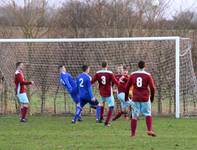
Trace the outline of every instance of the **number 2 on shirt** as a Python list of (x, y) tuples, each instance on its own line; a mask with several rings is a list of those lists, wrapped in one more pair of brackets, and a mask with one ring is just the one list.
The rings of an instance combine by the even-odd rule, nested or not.
[(137, 77), (136, 82), (137, 87), (142, 87), (142, 78), (141, 77)]
[(102, 80), (101, 82), (104, 86), (106, 83), (106, 77), (105, 76), (101, 76), (101, 80)]
[(81, 78), (79, 79), (80, 83), (80, 85), (79, 83), (80, 87), (84, 87), (83, 82), (84, 84), (84, 82), (83, 78)]

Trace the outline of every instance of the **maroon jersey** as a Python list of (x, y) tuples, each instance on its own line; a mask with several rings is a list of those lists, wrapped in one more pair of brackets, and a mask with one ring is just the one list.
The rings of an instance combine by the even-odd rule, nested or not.
[(25, 93), (26, 92), (26, 88), (25, 85), (29, 85), (32, 83), (29, 81), (25, 81), (23, 72), (21, 71), (23, 70), (17, 70), (15, 73), (15, 81), (16, 89), (15, 87), (16, 94)]
[(125, 93), (125, 87), (127, 82), (129, 78), (129, 76), (128, 75), (124, 75), (118, 74), (115, 76), (118, 81), (119, 81), (120, 85), (118, 88), (118, 93), (123, 93), (121, 92)]
[[(126, 89), (125, 98), (128, 99), (128, 96), (130, 87), (134, 88), (133, 89), (132, 93), (133, 93), (132, 99), (133, 101), (142, 102), (147, 102), (149, 100), (150, 96), (150, 92), (151, 92), (151, 100), (152, 98), (154, 99), (155, 88), (153, 80), (151, 75), (145, 71), (143, 70), (138, 70), (140, 71), (133, 72), (130, 77), (128, 83), (127, 81)], [(149, 90), (150, 87), (150, 91)]]
[(113, 73), (113, 72), (106, 70), (101, 70), (97, 72), (96, 73), (93, 78), (91, 82), (92, 84), (97, 81), (98, 81), (99, 85), (99, 89), (100, 95), (104, 97), (108, 97), (112, 95), (112, 83), (116, 83), (114, 84), (119, 85), (119, 83), (116, 79)]

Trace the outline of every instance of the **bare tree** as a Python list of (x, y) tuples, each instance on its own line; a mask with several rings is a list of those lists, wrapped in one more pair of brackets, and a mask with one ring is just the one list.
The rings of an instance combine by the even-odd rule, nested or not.
[[(7, 11), (10, 18), (13, 18), (14, 25), (19, 27), (21, 30), (25, 38), (32, 38), (47, 37), (53, 25), (51, 21), (52, 19), (50, 15), (49, 16), (47, 0), (33, 0), (35, 1), (29, 0), (23, 0), (23, 4), (18, 5), (18, 3), (14, 0), (7, 0), (9, 1), (4, 1), (5, 9)], [(27, 48), (27, 64), (26, 73), (28, 81), (32, 76), (32, 64), (36, 62), (35, 57), (34, 59), (33, 54), (34, 48), (32, 43), (27, 43), (25, 48)], [(47, 89), (46, 87), (42, 87), (41, 86), (42, 91), (41, 96), (41, 104), (45, 104), (45, 97)], [(28, 92), (29, 99), (31, 99), (30, 88), (28, 88)], [(45, 86), (45, 84), (42, 84), (42, 86)], [(48, 74), (45, 72), (44, 72), (44, 73)], [(44, 108), (44, 106), (41, 107)]]
[(173, 16), (174, 24), (174, 28), (177, 29), (191, 29), (193, 25), (194, 13), (195, 12), (187, 11), (183, 12), (185, 11), (178, 13), (177, 15)]

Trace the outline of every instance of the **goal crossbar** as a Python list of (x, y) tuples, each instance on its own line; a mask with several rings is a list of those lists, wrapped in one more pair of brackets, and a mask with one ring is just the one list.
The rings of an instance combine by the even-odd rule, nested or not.
[(181, 37), (175, 36), (170, 36), (168, 37), (129, 37), (111, 38), (41, 38), (23, 39), (19, 38), (13, 39), (0, 39), (0, 43), (32, 43), (37, 43), (50, 42), (48, 43), (55, 42), (97, 42), (102, 41), (100, 42), (105, 42), (128, 41), (154, 41), (171, 40), (176, 40), (180, 38)]

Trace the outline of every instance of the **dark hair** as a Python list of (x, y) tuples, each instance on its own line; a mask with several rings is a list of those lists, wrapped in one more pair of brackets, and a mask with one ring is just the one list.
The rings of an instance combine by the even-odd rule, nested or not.
[(87, 70), (89, 67), (89, 65), (84, 65), (82, 66), (82, 70), (83, 72), (87, 71)]
[(145, 62), (143, 61), (139, 61), (138, 63), (138, 67), (141, 69), (143, 69), (145, 66)]
[(66, 66), (62, 64), (58, 66), (58, 69), (60, 69), (64, 66)]
[(103, 61), (102, 64), (103, 69), (104, 68), (107, 67), (108, 64), (107, 61)]
[(16, 64), (16, 68), (18, 68), (18, 65), (19, 67), (21, 63), (22, 63), (24, 62), (17, 62)]
[(125, 65), (123, 65), (123, 70), (128, 70), (128, 67)]

